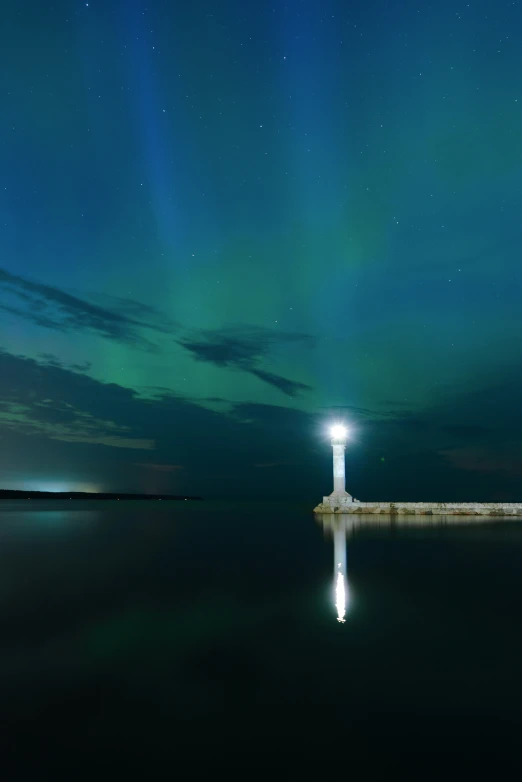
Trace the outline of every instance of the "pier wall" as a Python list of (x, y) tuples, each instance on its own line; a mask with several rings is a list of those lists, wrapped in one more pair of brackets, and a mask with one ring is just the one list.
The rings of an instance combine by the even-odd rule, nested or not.
[(427, 515), (506, 516), (522, 516), (522, 503), (473, 503), (407, 502), (361, 502), (350, 497), (340, 497), (328, 496), (314, 509), (314, 513), (331, 514), (335, 513), (344, 514), (379, 514), (402, 515)]

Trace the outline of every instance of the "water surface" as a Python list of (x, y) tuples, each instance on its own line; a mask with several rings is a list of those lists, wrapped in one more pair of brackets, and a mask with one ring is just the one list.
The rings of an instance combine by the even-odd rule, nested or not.
[[(121, 764), (173, 763), (184, 775), (224, 768), (270, 768), (290, 762), (296, 769), (307, 754), (334, 762), (340, 747), (343, 753), (369, 753), (367, 762), (399, 753), (443, 751), (473, 742), (516, 742), (522, 689), (522, 524), (516, 520), (408, 517), (406, 526), (388, 517), (361, 519), (314, 518), (308, 506), (280, 503), (134, 502), (12, 502), (0, 506), (0, 547), (1, 705), (4, 758), (38, 764), (43, 756), (61, 759), (115, 755)], [(342, 539), (346, 539), (346, 615), (340, 623), (335, 602), (336, 571)]]

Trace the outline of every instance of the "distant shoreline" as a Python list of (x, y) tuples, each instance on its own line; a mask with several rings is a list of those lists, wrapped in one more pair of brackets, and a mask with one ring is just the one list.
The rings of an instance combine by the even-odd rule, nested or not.
[(153, 500), (182, 501), (186, 500), (201, 501), (202, 497), (194, 496), (159, 494), (106, 493), (74, 492), (57, 492), (35, 491), (5, 490), (0, 490), (0, 500), (27, 499), (50, 500), (64, 499), (77, 500)]

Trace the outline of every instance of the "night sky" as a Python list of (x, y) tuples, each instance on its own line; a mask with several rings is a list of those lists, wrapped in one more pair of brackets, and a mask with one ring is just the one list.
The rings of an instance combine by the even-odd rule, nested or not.
[(340, 417), (352, 428), (347, 455), (347, 489), (360, 500), (522, 500), (521, 221), (522, 193), (522, 9), (519, 1), (331, 0), (95, 0), (91, 2), (4, 0), (0, 26), (0, 486), (6, 488), (192, 493), (207, 496), (300, 496), (315, 503), (332, 489), (328, 423)]

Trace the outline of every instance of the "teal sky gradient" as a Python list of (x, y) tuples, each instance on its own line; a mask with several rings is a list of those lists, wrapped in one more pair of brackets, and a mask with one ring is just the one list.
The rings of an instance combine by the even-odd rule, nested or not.
[(59, 485), (219, 494), (288, 494), (330, 492), (330, 456), (324, 432), (338, 405), (354, 432), (348, 489), (361, 499), (515, 499), (522, 461), (519, 443), (520, 347), (522, 128), (521, 8), (519, 2), (347, 2), (328, 0), (167, 2), (135, 0), (43, 3), (6, 1), (1, 31), (0, 214), (2, 218), (0, 304), (0, 484), (32, 488)]

